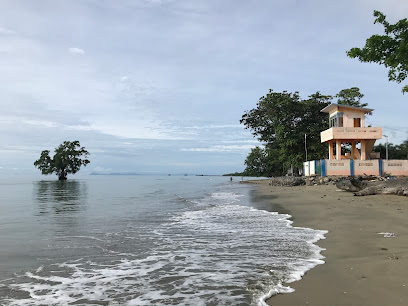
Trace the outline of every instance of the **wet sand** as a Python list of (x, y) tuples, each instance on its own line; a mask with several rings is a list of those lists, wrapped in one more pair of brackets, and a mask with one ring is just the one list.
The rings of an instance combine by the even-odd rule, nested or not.
[[(306, 273), (302, 280), (289, 284), (296, 291), (289, 294), (279, 294), (266, 301), (270, 305), (357, 305), (361, 306), (388, 305), (408, 305), (408, 197), (392, 195), (379, 195), (360, 197), (356, 197), (351, 193), (337, 190), (335, 186), (331, 185), (288, 187), (277, 187), (268, 185), (268, 180), (252, 182), (261, 185), (258, 191), (266, 198), (270, 198), (271, 204), (282, 212), (292, 214), (293, 226), (306, 227), (330, 231), (324, 240), (320, 240), (317, 244), (326, 250), (321, 253), (325, 256), (325, 264), (319, 265)], [(382, 233), (395, 233), (395, 238), (385, 238)]]

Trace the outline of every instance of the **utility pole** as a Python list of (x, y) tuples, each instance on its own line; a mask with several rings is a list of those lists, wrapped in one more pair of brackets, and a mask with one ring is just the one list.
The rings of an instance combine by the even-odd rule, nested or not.
[(388, 160), (388, 136), (387, 135), (383, 135), (385, 138), (386, 136), (386, 160)]
[(305, 147), (306, 161), (308, 161), (308, 157), (307, 146), (307, 134), (305, 134)]

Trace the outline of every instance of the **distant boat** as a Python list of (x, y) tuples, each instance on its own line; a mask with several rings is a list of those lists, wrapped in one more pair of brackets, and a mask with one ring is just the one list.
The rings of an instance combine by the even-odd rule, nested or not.
[(184, 174), (184, 176), (189, 176), (186, 174)]
[(171, 174), (168, 174), (168, 176), (171, 176)]

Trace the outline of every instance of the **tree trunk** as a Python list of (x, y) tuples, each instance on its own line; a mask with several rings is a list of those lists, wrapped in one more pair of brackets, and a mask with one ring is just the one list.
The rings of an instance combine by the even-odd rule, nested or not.
[(62, 180), (67, 180), (67, 172), (64, 170), (62, 170), (59, 175), (58, 179), (61, 181)]
[(348, 191), (353, 192), (355, 196), (360, 196), (380, 194), (392, 194), (404, 196), (408, 196), (408, 178), (392, 179), (387, 180), (383, 181), (370, 182), (366, 182), (358, 179), (351, 178), (349, 179), (342, 180), (336, 183), (337, 188)]

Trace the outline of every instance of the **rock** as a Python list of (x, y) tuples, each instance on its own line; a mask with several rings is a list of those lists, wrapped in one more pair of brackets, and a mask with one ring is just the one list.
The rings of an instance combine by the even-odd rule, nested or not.
[(305, 183), (306, 186), (312, 186), (314, 184), (313, 180), (306, 180)]
[(298, 186), (305, 185), (308, 180), (302, 177), (292, 177), (287, 176), (283, 177), (274, 177), (270, 179), (269, 185), (276, 186)]

